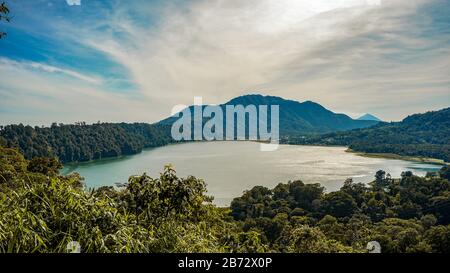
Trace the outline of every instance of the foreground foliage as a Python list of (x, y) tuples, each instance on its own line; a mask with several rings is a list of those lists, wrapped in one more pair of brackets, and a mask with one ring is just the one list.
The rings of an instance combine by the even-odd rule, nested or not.
[(439, 174), (431, 173), (424, 177), (418, 177), (409, 172), (404, 172), (399, 179), (394, 179), (382, 171), (376, 172), (375, 179), (369, 186), (348, 179), (338, 192), (325, 193), (320, 184), (305, 184), (299, 180), (284, 184), (280, 184), (273, 189), (257, 186), (232, 202), (231, 207), (233, 217), (242, 223), (244, 231), (257, 231), (263, 235), (263, 242), (275, 251), (287, 252), (332, 252), (363, 251), (367, 243), (375, 240), (381, 244), (383, 252), (397, 253), (402, 252), (450, 252), (450, 198), (449, 167), (444, 167)]
[(228, 215), (227, 210), (217, 208), (211, 204), (211, 198), (205, 195), (206, 187), (203, 181), (194, 177), (178, 178), (174, 170), (168, 165), (158, 179), (146, 175), (130, 177), (129, 182), (124, 188), (117, 190), (112, 187), (104, 187), (94, 190), (86, 190), (80, 175), (59, 176), (58, 169), (62, 166), (53, 160), (44, 160), (40, 158), (28, 162), (17, 150), (0, 147), (0, 252), (65, 252), (67, 244), (72, 241), (80, 242), (83, 252), (197, 252), (264, 251), (259, 241), (259, 234), (240, 231)]
[(439, 174), (431, 174), (426, 177), (418, 177), (410, 173), (404, 173), (401, 179), (393, 179), (380, 171), (370, 187), (347, 180), (341, 190), (326, 194), (320, 184), (305, 184), (299, 181), (280, 184), (272, 190), (262, 187), (255, 187), (232, 202), (231, 208), (217, 208), (212, 203), (212, 198), (206, 195), (206, 186), (203, 180), (193, 177), (179, 178), (169, 165), (156, 179), (145, 174), (131, 177), (125, 186), (119, 189), (112, 187), (102, 187), (95, 190), (86, 190), (82, 178), (77, 174), (62, 176), (57, 173), (62, 166), (56, 159), (38, 158), (28, 161), (17, 150), (0, 147), (0, 252), (65, 252), (68, 242), (79, 241), (83, 252), (261, 252), (366, 252), (365, 247), (368, 241), (376, 240), (381, 243), (383, 252), (450, 252), (450, 200), (449, 169), (444, 167)]

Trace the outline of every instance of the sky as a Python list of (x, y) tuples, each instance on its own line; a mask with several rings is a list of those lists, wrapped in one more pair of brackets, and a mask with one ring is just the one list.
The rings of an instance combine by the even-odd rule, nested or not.
[(22, 123), (33, 125), (47, 125), (53, 122), (70, 123), (79, 121), (94, 122), (155, 122), (170, 115), (173, 107), (180, 104), (190, 105), (194, 103), (194, 96), (201, 96), (206, 104), (224, 103), (237, 96), (247, 94), (273, 95), (300, 101), (314, 101), (335, 112), (344, 113), (354, 118), (368, 112), (386, 121), (398, 121), (411, 114), (449, 107), (450, 95), (450, 0), (276, 0), (136, 0), (130, 1), (108, 0), (9, 0), (11, 23), (0, 21), (0, 29), (8, 34), (0, 40), (0, 124)]

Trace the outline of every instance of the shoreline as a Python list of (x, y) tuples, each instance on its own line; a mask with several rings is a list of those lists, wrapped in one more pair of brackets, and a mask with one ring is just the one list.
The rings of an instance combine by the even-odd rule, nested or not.
[[(354, 151), (347, 146), (343, 145), (324, 145), (302, 144), (298, 144), (284, 143), (282, 142), (278, 145), (301, 146), (324, 147), (339, 147), (346, 148), (345, 152), (354, 154), (358, 156), (366, 157), (371, 158), (379, 158), (401, 160), (420, 163), (424, 163), (445, 166), (450, 166), (450, 162), (446, 162), (441, 159), (424, 157), (416, 156), (405, 156), (396, 154), (388, 153), (371, 153)], [(193, 143), (198, 141), (181, 141), (177, 142), (171, 142), (164, 145), (152, 147), (147, 147), (142, 149), (139, 153), (127, 155), (122, 155), (114, 157), (106, 157), (98, 159), (88, 160), (90, 161), (73, 162), (63, 163), (64, 167), (74, 165), (80, 165), (92, 163), (101, 161), (105, 162), (119, 160), (124, 158), (131, 157), (138, 155), (145, 151), (169, 146)], [(199, 141), (202, 142), (245, 142), (247, 141), (257, 143), (265, 143), (264, 141), (254, 140), (214, 140), (212, 141)]]
[[(417, 156), (404, 156), (396, 154), (390, 153), (371, 153), (355, 151), (344, 145), (325, 145), (303, 144), (296, 144), (286, 143), (280, 142), (279, 145), (301, 146), (330, 147), (339, 147), (346, 148), (345, 152), (354, 154), (359, 156), (371, 158), (381, 158), (388, 159), (401, 160), (420, 163), (424, 163), (445, 166), (450, 166), (450, 162), (446, 162), (440, 159), (423, 157)], [(122, 155), (114, 157), (106, 157), (87, 161), (75, 162), (71, 162), (63, 163), (64, 167), (72, 165), (80, 165), (103, 161), (103, 162), (112, 161), (125, 158), (134, 156), (140, 154), (145, 151), (174, 145), (186, 144), (195, 142), (197, 141), (182, 141), (178, 142), (171, 142), (164, 145), (152, 147), (145, 147), (138, 153), (127, 155)], [(247, 141), (257, 143), (265, 143), (264, 141), (254, 140), (213, 140), (212, 142), (231, 142), (242, 142)], [(210, 142), (212, 141), (199, 141), (202, 142)]]
[(388, 153), (373, 153), (361, 152), (355, 151), (349, 148), (344, 152), (352, 153), (359, 156), (371, 158), (378, 158), (391, 159), (408, 161), (420, 163), (435, 164), (433, 165), (449, 166), (450, 164), (450, 163), (440, 159), (423, 157), (415, 156), (404, 156), (396, 154)]

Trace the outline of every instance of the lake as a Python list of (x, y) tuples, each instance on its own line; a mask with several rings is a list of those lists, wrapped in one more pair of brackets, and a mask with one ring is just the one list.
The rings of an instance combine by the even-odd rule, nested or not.
[(126, 182), (129, 176), (139, 174), (146, 173), (153, 177), (157, 177), (167, 163), (173, 164), (178, 175), (184, 177), (191, 175), (204, 179), (207, 184), (208, 194), (214, 196), (216, 204), (222, 206), (228, 205), (233, 198), (241, 195), (243, 191), (259, 185), (271, 188), (279, 183), (283, 183), (293, 180), (301, 180), (307, 183), (320, 183), (329, 191), (339, 190), (346, 178), (352, 178), (357, 182), (362, 182), (366, 183), (372, 181), (376, 171), (383, 170), (395, 177), (399, 177), (402, 171), (410, 170), (419, 175), (424, 175), (428, 171), (436, 171), (440, 169), (439, 165), (412, 162), (400, 160), (364, 157), (351, 153), (346, 152), (346, 147), (327, 147), (284, 145), (280, 145), (278, 150), (270, 152), (260, 152), (260, 143), (243, 141), (239, 142), (225, 141), (223, 142), (196, 142), (172, 145), (146, 150), (136, 155), (76, 164), (67, 164), (61, 173), (79, 172), (84, 178), (88, 187), (96, 187)]

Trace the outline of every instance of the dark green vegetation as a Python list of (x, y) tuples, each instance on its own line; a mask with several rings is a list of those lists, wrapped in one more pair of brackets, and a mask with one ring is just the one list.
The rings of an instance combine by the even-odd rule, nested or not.
[[(224, 104), (220, 105), (224, 114), (226, 105), (241, 105), (245, 106), (252, 105), (256, 106), (257, 108), (261, 105), (269, 106), (269, 112), (270, 112), (270, 105), (279, 105), (279, 126), (280, 136), (299, 135), (306, 135), (331, 132), (343, 130), (347, 130), (367, 127), (378, 123), (377, 121), (355, 120), (344, 114), (337, 114), (330, 111), (319, 104), (309, 101), (301, 103), (296, 101), (283, 99), (283, 98), (273, 96), (251, 95), (246, 95), (235, 98)], [(171, 117), (160, 122), (162, 124), (170, 125), (178, 119), (177, 117)], [(268, 123), (270, 127), (270, 113), (268, 114)], [(193, 105), (190, 109), (193, 114)], [(227, 121), (224, 116), (224, 123)]]
[(87, 125), (83, 123), (73, 125), (54, 124), (50, 127), (35, 127), (20, 125), (11, 125), (0, 127), (0, 142), (6, 146), (19, 148), (27, 159), (31, 159), (35, 157), (56, 157), (63, 163), (80, 161), (86, 161), (110, 157), (135, 154), (140, 152), (145, 148), (162, 146), (172, 142), (170, 135), (170, 128), (162, 125), (152, 125), (144, 123), (136, 123), (132, 124), (122, 123), (99, 123), (91, 125)]
[(84, 191), (82, 179), (78, 175), (64, 176), (57, 175), (59, 165), (53, 160), (40, 160), (33, 162), (26, 161), (21, 154), (15, 150), (0, 147), (0, 252), (65, 252), (67, 243), (76, 239), (81, 245), (83, 252), (190, 252), (243, 251), (252, 251), (252, 246), (259, 247), (258, 237), (256, 233), (235, 232), (235, 225), (218, 209), (211, 205), (210, 198), (205, 195), (205, 182), (194, 177), (178, 178), (173, 170), (168, 167), (160, 177), (154, 179), (146, 175), (131, 177), (127, 186), (118, 192), (111, 187), (100, 188), (94, 191)]
[(242, 222), (244, 231), (257, 231), (263, 235), (263, 243), (267, 243), (270, 249), (278, 251), (292, 250), (302, 252), (357, 251), (362, 249), (367, 242), (374, 240), (379, 241), (384, 252), (450, 252), (450, 198), (449, 167), (444, 167), (439, 174), (429, 174), (425, 177), (418, 177), (409, 172), (403, 173), (401, 179), (393, 179), (382, 171), (376, 172), (375, 179), (369, 186), (348, 179), (339, 191), (326, 194), (320, 184), (308, 184), (298, 181), (280, 184), (271, 190), (260, 186), (254, 188), (232, 202), (231, 207), (234, 218)]
[[(9, 15), (10, 11), (5, 2), (2, 2), (0, 5), (0, 21), (5, 20), (3, 21), (9, 22), (10, 20), (10, 19)], [(0, 39), (5, 36), (6, 36), (6, 33), (0, 30)]]
[(369, 187), (347, 180), (341, 190), (327, 194), (319, 184), (305, 184), (299, 181), (280, 184), (271, 190), (264, 187), (255, 187), (232, 202), (231, 209), (214, 207), (206, 193), (205, 182), (194, 177), (179, 178), (169, 166), (157, 179), (145, 175), (130, 177), (128, 184), (122, 188), (104, 187), (94, 190), (85, 191), (82, 178), (76, 174), (65, 176), (57, 175), (61, 165), (56, 159), (38, 158), (28, 161), (16, 150), (0, 147), (0, 252), (65, 252), (67, 243), (71, 241), (79, 241), (83, 252), (331, 252), (366, 252), (365, 247), (368, 241), (376, 240), (380, 242), (383, 252), (450, 252), (450, 171), (448, 167), (443, 168), (440, 173), (418, 177), (409, 172), (404, 173), (400, 179), (393, 179), (381, 171), (377, 172), (375, 180)]
[(409, 116), (400, 122), (382, 123), (369, 128), (352, 130), (352, 131), (330, 133), (318, 136), (304, 137), (292, 137), (284, 141), (291, 144), (339, 145), (347, 146), (354, 151), (370, 153), (388, 153), (416, 157), (416, 156), (440, 159), (450, 163), (450, 107), (442, 110)]

